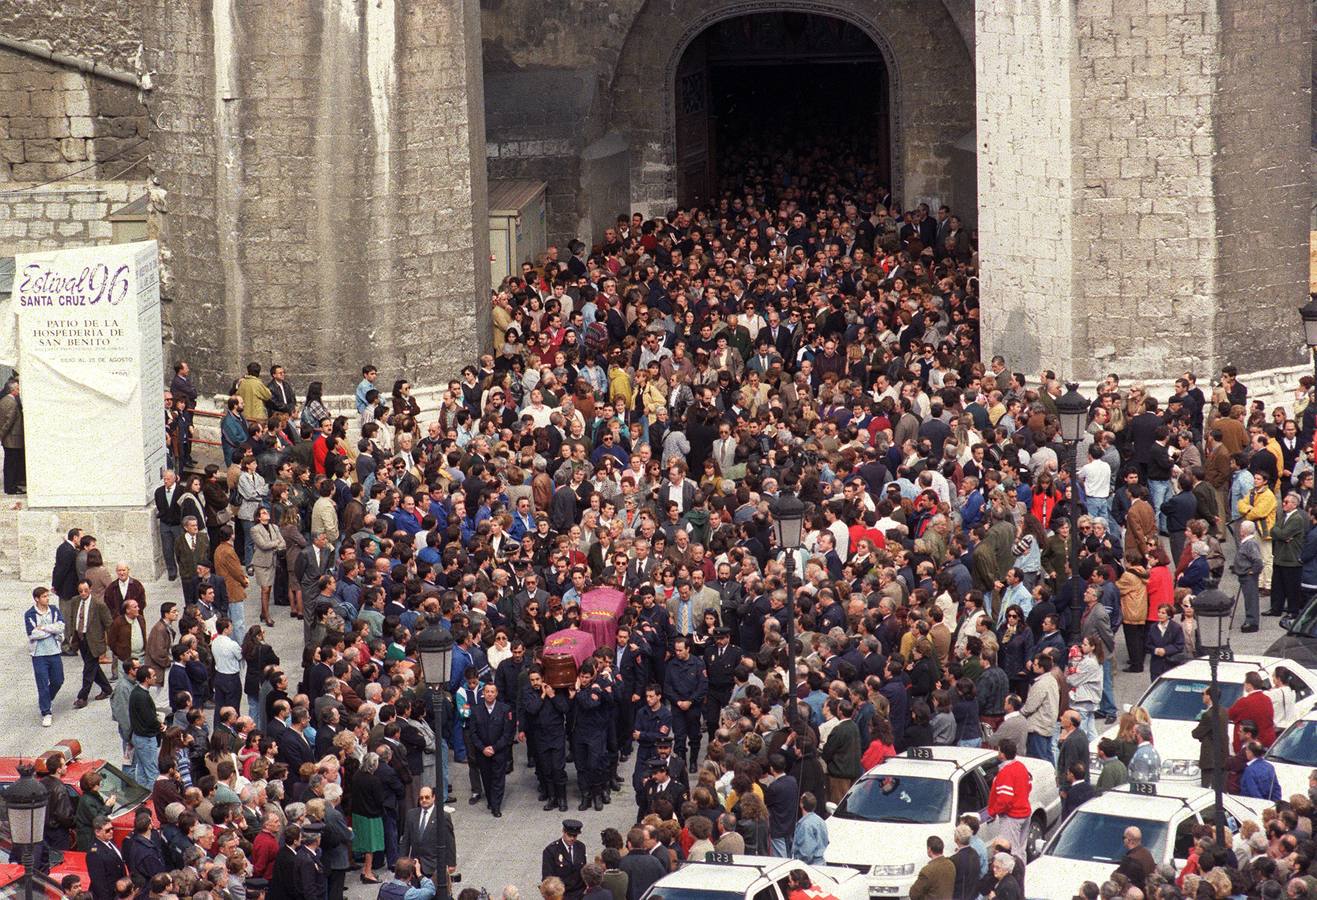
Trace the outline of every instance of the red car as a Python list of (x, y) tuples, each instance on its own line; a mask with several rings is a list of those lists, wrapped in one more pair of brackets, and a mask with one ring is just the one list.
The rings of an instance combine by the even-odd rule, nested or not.
[[(109, 815), (114, 826), (114, 842), (120, 846), (132, 834), (135, 815), (138, 808), (144, 805), (155, 814), (149, 800), (150, 790), (140, 785), (117, 766), (103, 759), (80, 759), (81, 747), (77, 740), (64, 740), (36, 757), (39, 761), (54, 751), (62, 752), (68, 762), (62, 774), (62, 780), (68, 788), (75, 807), (80, 796), (78, 787), (81, 776), (90, 771), (96, 771), (103, 777), (98, 791), (103, 797), (114, 796), (116, 801)], [(2, 756), (0, 760), (0, 790), (19, 780), (18, 768), (20, 764), (29, 764), (34, 761), (31, 757)], [(9, 846), (7, 834), (0, 846)]]
[[(48, 877), (38, 874), (28, 875), (22, 865), (4, 861), (0, 866), (0, 900), (23, 900), (28, 896), (27, 881), (31, 880), (31, 889), (30, 896), (35, 900), (70, 900), (69, 895), (63, 892), (58, 884), (59, 876)], [(85, 884), (90, 886), (84, 870), (82, 874)]]
[[(74, 875), (78, 877), (81, 889), (90, 889), (90, 879), (87, 869), (85, 853), (74, 851), (54, 851), (54, 857), (46, 861), (50, 868), (45, 877), (58, 886), (67, 875)], [(12, 876), (12, 870), (17, 869), (21, 875), (22, 867), (10, 861), (10, 850), (0, 848), (0, 900), (9, 896), (2, 887), (7, 884)], [(34, 890), (34, 895), (38, 895), (40, 890)]]

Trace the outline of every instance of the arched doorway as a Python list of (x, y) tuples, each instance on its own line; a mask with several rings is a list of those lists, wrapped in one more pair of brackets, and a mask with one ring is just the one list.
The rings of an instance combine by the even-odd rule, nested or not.
[(819, 135), (835, 135), (839, 152), (854, 152), (885, 186), (891, 186), (892, 168), (889, 71), (882, 52), (869, 35), (852, 23), (830, 15), (792, 11), (771, 11), (720, 19), (699, 33), (686, 47), (677, 66), (674, 89), (677, 199), (681, 204), (699, 204), (738, 182), (769, 147), (776, 159), (789, 163), (794, 153), (804, 148), (804, 136), (817, 145)]

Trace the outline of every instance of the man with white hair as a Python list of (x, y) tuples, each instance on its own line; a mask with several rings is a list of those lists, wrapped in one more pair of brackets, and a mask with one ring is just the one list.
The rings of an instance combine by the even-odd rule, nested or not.
[(1239, 583), (1244, 602), (1245, 619), (1242, 628), (1243, 632), (1257, 632), (1260, 622), (1259, 579), (1264, 567), (1263, 557), (1255, 522), (1245, 519), (1238, 523), (1239, 542), (1231, 568)]
[(1301, 499), (1297, 493), (1291, 492), (1285, 495), (1271, 531), (1273, 559), (1272, 589), (1270, 607), (1266, 615), (1278, 617), (1287, 614), (1297, 616), (1302, 610), (1304, 599), (1301, 589), (1302, 571), (1302, 552), (1309, 525), (1309, 516), (1299, 509)]

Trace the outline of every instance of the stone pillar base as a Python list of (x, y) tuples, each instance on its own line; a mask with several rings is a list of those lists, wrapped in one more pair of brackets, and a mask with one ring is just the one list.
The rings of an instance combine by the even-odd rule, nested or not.
[(50, 584), (56, 548), (70, 528), (77, 527), (96, 538), (105, 563), (112, 571), (119, 562), (128, 563), (133, 577), (146, 583), (162, 577), (165, 570), (160, 545), (158, 523), (152, 504), (138, 507), (65, 507), (6, 509), (0, 510), (0, 573), (22, 579), (28, 588)]

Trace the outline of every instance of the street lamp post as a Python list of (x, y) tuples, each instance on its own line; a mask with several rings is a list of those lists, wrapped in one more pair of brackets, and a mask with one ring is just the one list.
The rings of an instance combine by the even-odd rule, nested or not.
[(1079, 517), (1078, 450), (1088, 422), (1089, 401), (1077, 392), (1077, 384), (1071, 383), (1067, 385), (1067, 392), (1055, 401), (1062, 439), (1070, 449), (1069, 473), (1071, 489), (1071, 501), (1069, 505), (1069, 558), (1071, 589), (1071, 608), (1082, 608), (1082, 585), (1078, 570), (1079, 553), (1078, 542), (1079, 532), (1078, 523)]
[(1213, 707), (1212, 713), (1218, 717), (1213, 749), (1214, 775), (1213, 779), (1216, 832), (1218, 845), (1226, 848), (1223, 800), (1225, 721), (1220, 712), (1220, 687), (1218, 677), (1219, 662), (1234, 659), (1229, 640), (1228, 622), (1235, 602), (1224, 593), (1216, 589), (1207, 589), (1193, 597), (1193, 609), (1199, 622), (1198, 635), (1199, 644), (1208, 652), (1210, 683), (1209, 691), (1212, 697)]
[(433, 623), (417, 636), (425, 680), (432, 703), (436, 750), (436, 771), (435, 804), (440, 814), (436, 819), (437, 859), (435, 872), (436, 900), (448, 900), (450, 894), (446, 844), (447, 834), (444, 805), (448, 791), (444, 770), (444, 760), (442, 756), (446, 751), (443, 738), (443, 725), (446, 716), (448, 676), (451, 671), (453, 640), (450, 632)]
[(29, 764), (18, 766), (19, 780), (4, 791), (3, 795), (11, 840), (15, 847), (22, 847), (22, 864), (24, 868), (24, 900), (32, 900), (33, 857), (35, 849), (44, 840), (44, 828), (49, 798), (47, 791), (34, 777), (34, 767)]
[[(1301, 307), (1299, 311), (1303, 325), (1305, 341), (1313, 357), (1314, 371), (1314, 376), (1317, 380), (1317, 293), (1312, 293), (1308, 303)], [(1317, 397), (1317, 381), (1314, 383), (1314, 396)]]
[(797, 552), (800, 547), (804, 515), (804, 504), (794, 493), (784, 492), (779, 498), (773, 514), (775, 533), (778, 545), (784, 551), (786, 566), (786, 586), (788, 621), (786, 638), (789, 657), (788, 683), (789, 701), (787, 712), (788, 723), (795, 725), (798, 719), (797, 672), (795, 645), (795, 623), (796, 611), (792, 579), (795, 569)]

